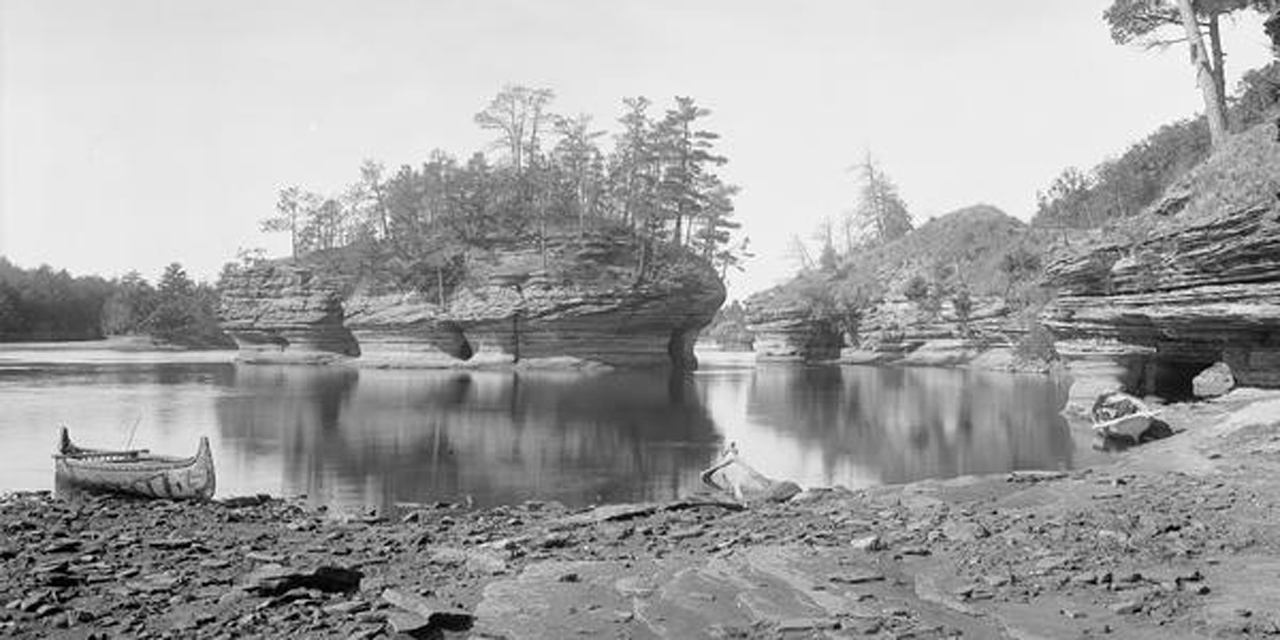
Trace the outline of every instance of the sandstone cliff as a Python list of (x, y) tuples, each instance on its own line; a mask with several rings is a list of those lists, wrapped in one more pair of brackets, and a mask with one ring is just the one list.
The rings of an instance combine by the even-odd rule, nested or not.
[[(992, 348), (1008, 344), (1009, 335), (1021, 332), (1021, 323), (1005, 299), (1012, 285), (1000, 264), (1009, 251), (1025, 246), (1037, 252), (1042, 239), (1023, 223), (990, 206), (976, 205), (936, 218), (909, 234), (886, 245), (857, 251), (833, 269), (805, 273), (785, 284), (752, 297), (745, 303), (758, 357), (767, 359), (832, 360), (864, 364), (895, 363), (929, 365), (966, 364)], [(928, 289), (931, 300), (909, 300), (904, 291), (911, 280), (919, 278)], [(956, 309), (956, 295), (965, 290), (968, 304), (962, 312)], [(856, 310), (856, 318), (847, 317), (850, 310)]]
[(802, 300), (788, 299), (783, 289), (773, 289), (751, 297), (746, 304), (748, 328), (754, 335), (753, 347), (758, 358), (766, 360), (793, 360), (800, 361), (827, 360), (838, 357), (843, 342), (839, 328), (828, 322), (823, 322), (814, 317), (812, 308)]
[(287, 264), (267, 264), (241, 271), (225, 282), (221, 297), (219, 313), (222, 329), (233, 338), (241, 352), (241, 360), (254, 362), (284, 360), (322, 362), (345, 356), (359, 356), (359, 348), (349, 331), (344, 327), (341, 296), (333, 282), (324, 280), (308, 269)]
[(1047, 282), (1058, 289), (1060, 295), (1041, 317), (1059, 338), (1113, 340), (1154, 350), (1156, 363), (1182, 368), (1187, 377), (1217, 361), (1227, 362), (1243, 385), (1280, 386), (1280, 205), (1280, 148), (1272, 125), (1262, 125), (1232, 139), (1228, 146), (1178, 182), (1153, 207), (1114, 229), (1108, 236), (1061, 257), (1046, 267)]
[(432, 295), (379, 282), (374, 278), (348, 279), (345, 287), (314, 277), (303, 267), (268, 265), (249, 270), (232, 282), (223, 313), (227, 329), (250, 357), (261, 358), (266, 347), (287, 358), (300, 343), (304, 353), (322, 349), (334, 354), (357, 355), (354, 348), (331, 339), (335, 334), (352, 335), (362, 362), (374, 366), (438, 367), (519, 364), (525, 366), (645, 366), (670, 363), (685, 368), (696, 366), (692, 348), (698, 333), (711, 319), (726, 295), (717, 274), (706, 262), (684, 251), (662, 248), (643, 279), (637, 280), (640, 248), (622, 231), (595, 230), (582, 237), (569, 231), (547, 237), (545, 259), (537, 247), (515, 245), (473, 252), (467, 257), (466, 276), (455, 288)]

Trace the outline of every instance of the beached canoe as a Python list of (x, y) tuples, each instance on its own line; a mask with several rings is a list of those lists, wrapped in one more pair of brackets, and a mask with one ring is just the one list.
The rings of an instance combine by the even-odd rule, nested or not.
[(1126, 415), (1107, 421), (1092, 424), (1093, 431), (1105, 437), (1117, 438), (1127, 438), (1137, 441), (1147, 431), (1156, 415), (1153, 411)]
[(731, 495), (740, 502), (770, 501), (779, 502), (785, 501), (801, 491), (800, 487), (791, 481), (777, 481), (762, 474), (741, 460), (735, 444), (731, 443), (716, 462), (700, 474), (701, 480), (708, 486)]
[(67, 429), (63, 426), (55, 459), (55, 478), (58, 486), (93, 492), (107, 492), (155, 498), (208, 500), (214, 493), (216, 481), (213, 461), (208, 439), (201, 437), (196, 455), (188, 458), (153, 455), (146, 450), (114, 451), (79, 447), (71, 442)]
[(1137, 441), (1147, 430), (1157, 414), (1138, 398), (1122, 392), (1114, 391), (1102, 395), (1096, 400), (1092, 410), (1093, 428), (1094, 432), (1102, 436), (1112, 438), (1127, 438)]

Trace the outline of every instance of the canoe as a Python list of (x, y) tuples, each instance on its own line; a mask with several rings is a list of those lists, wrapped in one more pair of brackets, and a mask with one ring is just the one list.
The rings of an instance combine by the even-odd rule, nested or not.
[(216, 484), (212, 455), (207, 437), (201, 437), (196, 455), (188, 458), (154, 455), (145, 450), (108, 450), (83, 448), (71, 443), (67, 429), (63, 426), (55, 459), (55, 479), (58, 486), (93, 492), (106, 492), (153, 498), (205, 500), (212, 498)]
[(757, 471), (739, 458), (736, 445), (731, 443), (716, 462), (700, 474), (700, 478), (707, 486), (730, 494), (739, 502), (751, 502), (764, 501), (783, 502), (801, 491), (799, 486), (790, 481), (779, 481), (771, 479)]
[(1147, 431), (1153, 419), (1157, 414), (1151, 410), (1122, 416), (1107, 421), (1097, 422), (1092, 425), (1094, 432), (1105, 437), (1118, 438), (1129, 438), (1136, 441)]
[(1097, 398), (1091, 412), (1093, 420), (1092, 427), (1095, 433), (1104, 437), (1117, 438), (1127, 438), (1137, 441), (1149, 427), (1157, 412), (1152, 410), (1141, 400), (1131, 395), (1116, 390), (1101, 395)]

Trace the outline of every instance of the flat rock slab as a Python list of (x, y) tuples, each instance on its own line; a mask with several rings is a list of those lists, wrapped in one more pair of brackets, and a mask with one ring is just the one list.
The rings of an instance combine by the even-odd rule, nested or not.
[(554, 525), (559, 528), (568, 528), (627, 520), (648, 516), (661, 511), (678, 511), (702, 508), (711, 508), (732, 511), (740, 511), (745, 508), (743, 504), (716, 495), (697, 494), (681, 499), (664, 503), (644, 503), (609, 505), (601, 506), (582, 512), (568, 515), (558, 520)]
[(654, 574), (656, 567), (618, 561), (545, 561), (528, 566), (517, 578), (493, 582), (486, 586), (476, 611), (473, 637), (517, 640), (527, 638), (618, 637), (646, 638), (655, 637), (635, 622), (631, 595), (614, 587), (620, 578)]
[(723, 556), (697, 561), (669, 559), (655, 562), (573, 562), (549, 561), (531, 565), (517, 578), (489, 583), (476, 610), (475, 636), (483, 638), (604, 637), (659, 638), (733, 637), (737, 634), (800, 637), (841, 631), (909, 633), (927, 629), (945, 628), (962, 630), (969, 637), (1000, 637), (996, 626), (918, 599), (910, 582), (863, 553), (845, 547), (754, 546)]

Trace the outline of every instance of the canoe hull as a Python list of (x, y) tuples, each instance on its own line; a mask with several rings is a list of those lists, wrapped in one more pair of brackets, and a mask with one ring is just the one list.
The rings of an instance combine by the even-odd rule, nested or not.
[(736, 447), (732, 445), (716, 463), (701, 473), (701, 479), (707, 486), (730, 494), (739, 502), (755, 502), (760, 501), (783, 502), (801, 491), (795, 482), (774, 480), (760, 473), (738, 458)]
[(206, 500), (213, 496), (216, 486), (216, 479), (211, 451), (206, 437), (202, 438), (196, 455), (189, 458), (177, 458), (146, 455), (115, 454), (103, 452), (60, 454), (55, 456), (55, 479), (58, 487), (91, 492), (106, 492), (152, 498)]
[(1106, 422), (1093, 425), (1094, 432), (1105, 437), (1116, 438), (1128, 438), (1137, 441), (1149, 427), (1154, 415), (1150, 413), (1138, 413), (1124, 416)]

